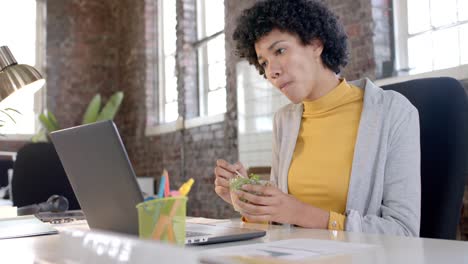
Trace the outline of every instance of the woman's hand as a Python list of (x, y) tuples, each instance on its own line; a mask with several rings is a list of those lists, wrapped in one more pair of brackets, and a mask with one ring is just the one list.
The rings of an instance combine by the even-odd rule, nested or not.
[[(250, 222), (272, 222), (292, 224), (309, 228), (314, 228), (327, 229), (328, 226), (329, 212), (323, 210), (307, 204), (300, 201), (291, 195), (284, 193), (276, 187), (272, 186), (250, 185), (244, 185), (241, 190), (237, 191), (237, 195), (238, 201), (235, 201), (240, 209), (240, 213)], [(249, 201), (244, 203), (242, 199)], [(259, 195), (251, 194), (258, 193)]]
[(224, 160), (220, 159), (216, 161), (216, 166), (214, 170), (215, 176), (215, 192), (225, 201), (232, 204), (229, 189), (229, 180), (234, 177), (237, 171), (244, 176), (247, 177), (247, 173), (243, 165), (239, 162), (235, 163), (236, 164), (231, 164)]

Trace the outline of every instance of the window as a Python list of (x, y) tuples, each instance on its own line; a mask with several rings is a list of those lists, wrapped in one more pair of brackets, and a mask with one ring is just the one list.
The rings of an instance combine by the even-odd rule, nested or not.
[(433, 71), (454, 67), (468, 63), (468, 16), (468, 0), (394, 0), (396, 38), (397, 59), (397, 70), (402, 71), (407, 71), (411, 74)]
[[(46, 13), (42, 11), (44, 4), (42, 0), (26, 0), (22, 1), (0, 0), (1, 11), (0, 20), (0, 34), (1, 38), (0, 42), (0, 46), (8, 46), (16, 60), (21, 64), (27, 64), (36, 67), (45, 78), (44, 68), (42, 64), (45, 50), (42, 31), (45, 27), (42, 15)], [(34, 95), (22, 96), (12, 103), (11, 107), (19, 111), (21, 115), (11, 113), (16, 123), (9, 122), (5, 124), (0, 133), (7, 134), (31, 135), (35, 133), (38, 125), (36, 114), (42, 110), (42, 101), (44, 88)], [(0, 120), (9, 120), (1, 115)], [(20, 20), (22, 23), (15, 23)]]
[(198, 40), (197, 44), (198, 52), (198, 67), (200, 103), (200, 116), (207, 116), (219, 114), (226, 112), (226, 76), (225, 47), (224, 24), (224, 0), (197, 0), (197, 20)]
[(159, 123), (166, 123), (175, 121), (178, 117), (178, 101), (176, 65), (176, 22), (176, 1), (172, 0), (160, 0), (158, 8), (159, 16), (159, 46), (159, 99)]

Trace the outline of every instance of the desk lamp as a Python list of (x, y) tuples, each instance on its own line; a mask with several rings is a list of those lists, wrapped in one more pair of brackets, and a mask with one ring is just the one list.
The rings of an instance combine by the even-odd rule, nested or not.
[(7, 46), (1, 46), (0, 49), (0, 109), (4, 109), (13, 96), (24, 96), (24, 94), (33, 94), (39, 90), (44, 85), (45, 81), (39, 72), (33, 67), (23, 64), (18, 64), (14, 57)]

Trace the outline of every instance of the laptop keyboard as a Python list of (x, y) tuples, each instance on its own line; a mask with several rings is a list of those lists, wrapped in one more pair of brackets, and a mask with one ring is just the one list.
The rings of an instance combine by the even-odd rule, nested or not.
[(186, 231), (186, 235), (187, 239), (189, 237), (191, 237), (206, 236), (210, 234), (206, 233), (198, 232), (190, 231)]

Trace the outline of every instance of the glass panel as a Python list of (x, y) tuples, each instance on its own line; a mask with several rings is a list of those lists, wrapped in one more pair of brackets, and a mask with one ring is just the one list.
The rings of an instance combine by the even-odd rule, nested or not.
[(214, 39), (210, 40), (207, 44), (208, 62), (208, 64), (214, 64), (225, 60), (225, 45), (224, 34), (220, 35)]
[(163, 27), (164, 25), (163, 31), (164, 51), (164, 55), (167, 55), (175, 53), (176, 49), (176, 1), (172, 0), (164, 0), (163, 5), (163, 10), (162, 14), (163, 18)]
[(224, 1), (222, 0), (205, 0), (205, 13), (206, 33), (206, 37), (211, 35), (224, 29)]
[(429, 0), (407, 0), (408, 18), (408, 30), (409, 34), (415, 34), (420, 32), (425, 31), (430, 29), (430, 17)]
[(408, 39), (408, 56), (409, 68), (411, 69), (411, 73), (417, 73), (424, 72), (432, 70), (432, 48), (431, 33), (424, 33), (426, 34), (419, 35)]
[(226, 86), (226, 78), (225, 69), (226, 71), (225, 65), (223, 60), (222, 62), (208, 66), (209, 89), (210, 91), (218, 89)]
[(225, 88), (217, 90), (208, 93), (208, 115), (213, 115), (222, 113), (226, 112), (226, 90)]
[(458, 20), (460, 21), (464, 21), (468, 20), (468, 0), (458, 0)]
[(432, 35), (433, 40), (434, 54), (434, 69), (442, 69), (457, 66), (459, 63), (459, 48), (458, 31), (457, 27), (452, 27), (444, 30), (434, 31)]
[[(0, 0), (0, 46), (8, 46), (18, 63), (36, 66), (36, 0), (26, 0), (20, 1), (4, 0)], [(27, 93), (21, 93), (10, 98), (9, 104), (4, 107), (11, 107), (20, 112), (21, 116), (15, 112), (7, 111), (14, 119), (16, 124), (11, 121), (6, 115), (0, 112), (0, 120), (5, 121), (0, 129), (0, 134), (35, 134), (35, 123), (36, 117), (34, 111), (34, 95)]]
[(171, 122), (177, 120), (178, 116), (178, 107), (177, 102), (170, 102), (172, 103), (167, 103), (165, 106), (165, 122)]
[(177, 77), (175, 71), (175, 57), (173, 56), (169, 56), (165, 58), (165, 98), (166, 102), (170, 102), (176, 100), (177, 100)]
[(460, 46), (460, 63), (463, 64), (468, 64), (468, 24), (465, 24), (459, 27)]
[[(431, 0), (430, 6), (431, 12), (431, 23), (434, 27), (438, 27), (451, 24), (457, 21), (457, 0)], [(414, 0), (409, 0), (412, 1)]]

